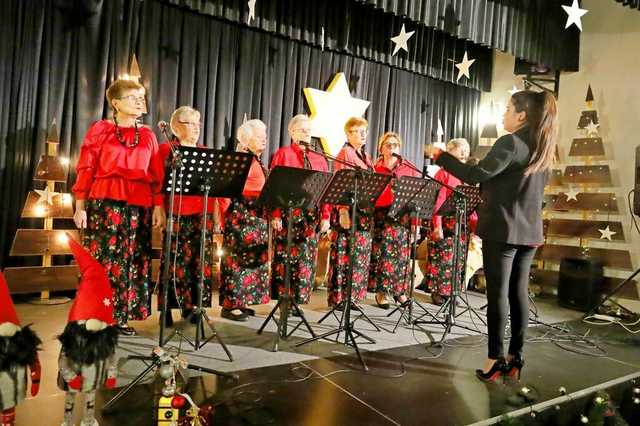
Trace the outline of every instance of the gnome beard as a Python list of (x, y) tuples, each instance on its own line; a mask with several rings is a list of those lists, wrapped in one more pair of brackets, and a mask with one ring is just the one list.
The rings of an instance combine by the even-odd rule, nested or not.
[(94, 415), (95, 390), (104, 384), (108, 388), (115, 387), (117, 369), (115, 357), (118, 335), (116, 328), (102, 323), (103, 328), (93, 331), (93, 327), (86, 328), (93, 320), (88, 321), (73, 321), (67, 324), (64, 331), (58, 338), (62, 346), (59, 358), (59, 370), (58, 383), (60, 388), (66, 392), (65, 401), (64, 425), (73, 425), (73, 412), (75, 397), (78, 392), (85, 393), (85, 410), (81, 426), (98, 425)]
[(37, 353), (41, 341), (28, 325), (23, 328), (19, 329), (12, 335), (0, 335), (0, 408), (2, 425), (13, 425), (15, 421), (15, 408), (26, 396), (27, 374), (30, 368), (32, 384), (31, 394), (35, 396), (39, 388), (40, 374), (40, 366)]

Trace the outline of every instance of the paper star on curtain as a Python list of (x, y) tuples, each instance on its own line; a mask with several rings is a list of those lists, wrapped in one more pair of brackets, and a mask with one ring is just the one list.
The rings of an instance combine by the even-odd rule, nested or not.
[(248, 0), (247, 5), (248, 3), (249, 11), (249, 12), (247, 20), (247, 24), (250, 24), (251, 20), (254, 20), (255, 18), (255, 9), (256, 1), (258, 0)]
[(346, 141), (346, 136), (344, 132), (344, 124), (352, 117), (362, 117), (371, 102), (352, 97), (344, 73), (336, 74), (326, 91), (310, 88), (304, 88), (304, 94), (311, 112), (310, 118), (312, 126), (311, 131), (312, 136), (320, 138), (324, 151), (334, 156), (338, 154)]
[(574, 24), (578, 27), (581, 32), (582, 30), (581, 17), (587, 13), (588, 13), (588, 10), (579, 8), (578, 0), (573, 0), (571, 7), (562, 5), (562, 7), (568, 15), (565, 27), (565, 29)]
[(603, 229), (598, 229), (598, 230), (601, 234), (600, 239), (606, 239), (610, 241), (612, 241), (612, 236), (616, 234), (617, 234), (617, 232), (611, 231), (609, 225), (607, 225), (607, 227)]
[(401, 28), (400, 33), (396, 36), (391, 38), (391, 41), (395, 44), (392, 56), (396, 55), (399, 50), (402, 49), (408, 52), (408, 46), (407, 42), (413, 35), (416, 31), (405, 32), (405, 25), (403, 24)]
[(467, 52), (465, 51), (462, 62), (460, 63), (456, 63), (455, 66), (459, 70), (456, 81), (457, 82), (462, 78), (460, 77), (464, 76), (468, 79), (470, 79), (469, 69), (471, 65), (475, 62), (475, 59), (469, 59), (468, 56)]

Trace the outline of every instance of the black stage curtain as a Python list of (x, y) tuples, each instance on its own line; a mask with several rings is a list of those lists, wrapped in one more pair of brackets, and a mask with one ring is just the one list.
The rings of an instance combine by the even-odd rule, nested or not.
[[(365, 117), (370, 121), (369, 151), (373, 156), (378, 137), (386, 130), (398, 131), (404, 139), (403, 155), (421, 165), (423, 144), (430, 140), (440, 117), (447, 137), (466, 137), (473, 143), (478, 139), (477, 118), (480, 92), (346, 54), (321, 49), (154, 1), (120, 0), (81, 3), (86, 7), (69, 9), (63, 0), (12, 0), (4, 3), (4, 12), (0, 18), (5, 37), (1, 46), (0, 58), (2, 103), (0, 107), (0, 195), (3, 205), (0, 222), (0, 265), (22, 265), (24, 260), (7, 257), (10, 245), (20, 221), (20, 213), (28, 191), (34, 187), (33, 176), (40, 155), (44, 152), (46, 132), (51, 120), (56, 119), (60, 135), (60, 154), (70, 158), (73, 170), (84, 133), (91, 122), (107, 116), (108, 111), (104, 95), (108, 83), (126, 72), (134, 51), (140, 64), (143, 83), (147, 89), (148, 114), (143, 120), (150, 125), (167, 119), (178, 105), (192, 105), (203, 113), (203, 142), (212, 147), (233, 149), (234, 130), (242, 123), (243, 116), (262, 119), (268, 126), (269, 144), (264, 158), (268, 159), (278, 147), (289, 144), (285, 125), (294, 114), (305, 111), (306, 105), (302, 91), (304, 87), (325, 88), (336, 72), (344, 71), (354, 96), (372, 101)], [(76, 176), (71, 171), (69, 182)]]
[[(256, 2), (255, 17), (248, 25), (253, 28), (318, 47), (323, 46), (328, 50), (342, 52), (355, 56), (376, 61), (445, 81), (455, 82), (457, 71), (453, 61), (460, 62), (466, 49), (469, 57), (476, 60), (472, 68), (471, 80), (461, 79), (460, 84), (486, 91), (490, 91), (492, 72), (492, 50), (468, 40), (458, 38), (422, 24), (409, 21), (401, 17), (355, 0), (260, 0)], [(157, 0), (165, 3), (193, 10), (199, 13), (246, 25), (249, 11), (246, 0)], [(392, 57), (394, 43), (389, 39), (399, 33), (403, 22), (407, 32), (416, 31), (409, 41), (409, 53), (401, 51)]]
[(640, 0), (614, 0), (618, 3), (620, 3), (623, 5), (631, 8), (640, 10)]
[[(474, 43), (501, 50), (532, 63), (545, 65), (557, 70), (579, 71), (579, 51), (580, 31), (574, 27), (565, 30), (566, 15), (560, 5), (570, 5), (573, 0), (353, 0), (399, 16), (405, 16), (415, 22), (450, 33), (461, 39), (467, 39)], [(639, 0), (616, 0), (628, 3), (637, 3)]]

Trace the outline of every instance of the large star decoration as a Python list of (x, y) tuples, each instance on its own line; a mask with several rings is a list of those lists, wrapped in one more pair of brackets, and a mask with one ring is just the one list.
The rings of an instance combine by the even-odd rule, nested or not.
[(47, 187), (43, 190), (34, 190), (39, 196), (39, 198), (36, 204), (41, 204), (39, 203), (45, 202), (49, 204), (49, 205), (53, 205), (53, 197), (59, 195), (58, 193), (54, 192), (50, 192), (48, 187)]
[(597, 124), (590, 120), (589, 124), (585, 127), (587, 137), (598, 136), (599, 132), (598, 130), (599, 124)]
[(324, 151), (335, 157), (346, 142), (346, 136), (344, 132), (344, 124), (352, 117), (362, 117), (371, 102), (352, 97), (344, 73), (336, 74), (326, 91), (310, 88), (305, 88), (304, 93), (311, 113), (310, 117), (312, 125), (311, 132), (312, 136), (320, 138)]
[(396, 36), (391, 38), (391, 41), (395, 44), (392, 56), (396, 54), (401, 48), (407, 52), (408, 52), (408, 39), (412, 37), (415, 31), (405, 32), (405, 25), (403, 24), (401, 28), (400, 33)]
[(468, 56), (467, 52), (465, 51), (462, 62), (460, 63), (456, 63), (455, 66), (459, 70), (456, 81), (457, 82), (462, 78), (460, 77), (464, 76), (468, 79), (470, 79), (469, 69), (471, 65), (475, 62), (475, 59), (469, 59)]
[(578, 27), (581, 32), (582, 30), (581, 17), (587, 13), (588, 13), (588, 10), (579, 8), (578, 0), (573, 0), (571, 7), (562, 5), (562, 7), (568, 15), (567, 20), (565, 25), (565, 29), (574, 24)]
[(579, 193), (579, 191), (573, 188), (570, 188), (569, 191), (566, 192), (567, 201), (569, 201), (573, 200), (577, 201), (577, 196)]
[(258, 0), (248, 0), (247, 5), (248, 3), (249, 12), (247, 20), (247, 24), (250, 24), (251, 20), (254, 19), (255, 19), (255, 9), (256, 1)]
[(601, 234), (600, 239), (606, 239), (610, 241), (612, 241), (612, 239), (611, 237), (617, 233), (615, 232), (610, 230), (610, 226), (608, 224), (607, 227), (603, 229), (598, 229), (598, 230)]

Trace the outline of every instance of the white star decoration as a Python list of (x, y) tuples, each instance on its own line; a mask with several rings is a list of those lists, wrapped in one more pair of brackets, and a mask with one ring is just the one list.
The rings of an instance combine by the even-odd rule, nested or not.
[(247, 20), (247, 24), (249, 24), (253, 18), (254, 20), (255, 18), (255, 9), (256, 1), (258, 0), (248, 0), (249, 14)]
[(610, 230), (610, 228), (608, 224), (607, 227), (603, 229), (598, 229), (598, 230), (601, 234), (600, 239), (606, 239), (610, 241), (613, 239), (611, 237), (617, 233), (615, 232)]
[(391, 38), (391, 41), (395, 44), (392, 56), (396, 54), (400, 49), (402, 49), (408, 52), (408, 47), (407, 42), (410, 37), (412, 37), (415, 31), (405, 32), (405, 25), (403, 24), (401, 28), (400, 33), (396, 36)]
[(577, 196), (579, 193), (579, 191), (575, 189), (571, 188), (570, 188), (568, 192), (566, 192), (567, 201), (573, 200), (577, 201)]
[(457, 82), (462, 78), (460, 77), (464, 76), (468, 79), (470, 79), (469, 69), (471, 65), (475, 62), (475, 59), (468, 59), (468, 56), (466, 51), (465, 51), (462, 62), (460, 63), (455, 64), (455, 67), (459, 69), (458, 75), (456, 81)]
[(47, 187), (43, 190), (34, 190), (39, 196), (40, 197), (36, 203), (37, 204), (39, 204), (43, 202), (47, 202), (49, 205), (53, 205), (53, 197), (59, 195), (58, 193), (54, 192), (50, 192), (48, 187)]
[(442, 138), (444, 135), (444, 133), (441, 121), (442, 120), (438, 119), (438, 124), (436, 136), (437, 136), (437, 142), (442, 142)]
[(578, 27), (581, 32), (582, 30), (581, 17), (587, 13), (588, 13), (588, 10), (579, 8), (578, 0), (573, 0), (571, 7), (562, 5), (562, 7), (568, 15), (565, 27), (565, 29), (574, 24)]
[(109, 307), (111, 305), (111, 301), (107, 298), (104, 298), (103, 301), (103, 303), (105, 307)]
[(334, 156), (338, 154), (347, 139), (344, 130), (344, 125), (350, 117), (362, 117), (371, 102), (352, 97), (344, 74), (339, 72), (333, 79), (326, 91), (305, 87), (304, 92), (311, 114), (310, 118), (312, 126), (311, 135), (320, 138), (324, 151)]
[(599, 132), (598, 130), (599, 124), (597, 124), (592, 121), (590, 121), (588, 125), (585, 127), (586, 131), (588, 137), (595, 136), (593, 135), (598, 136)]

